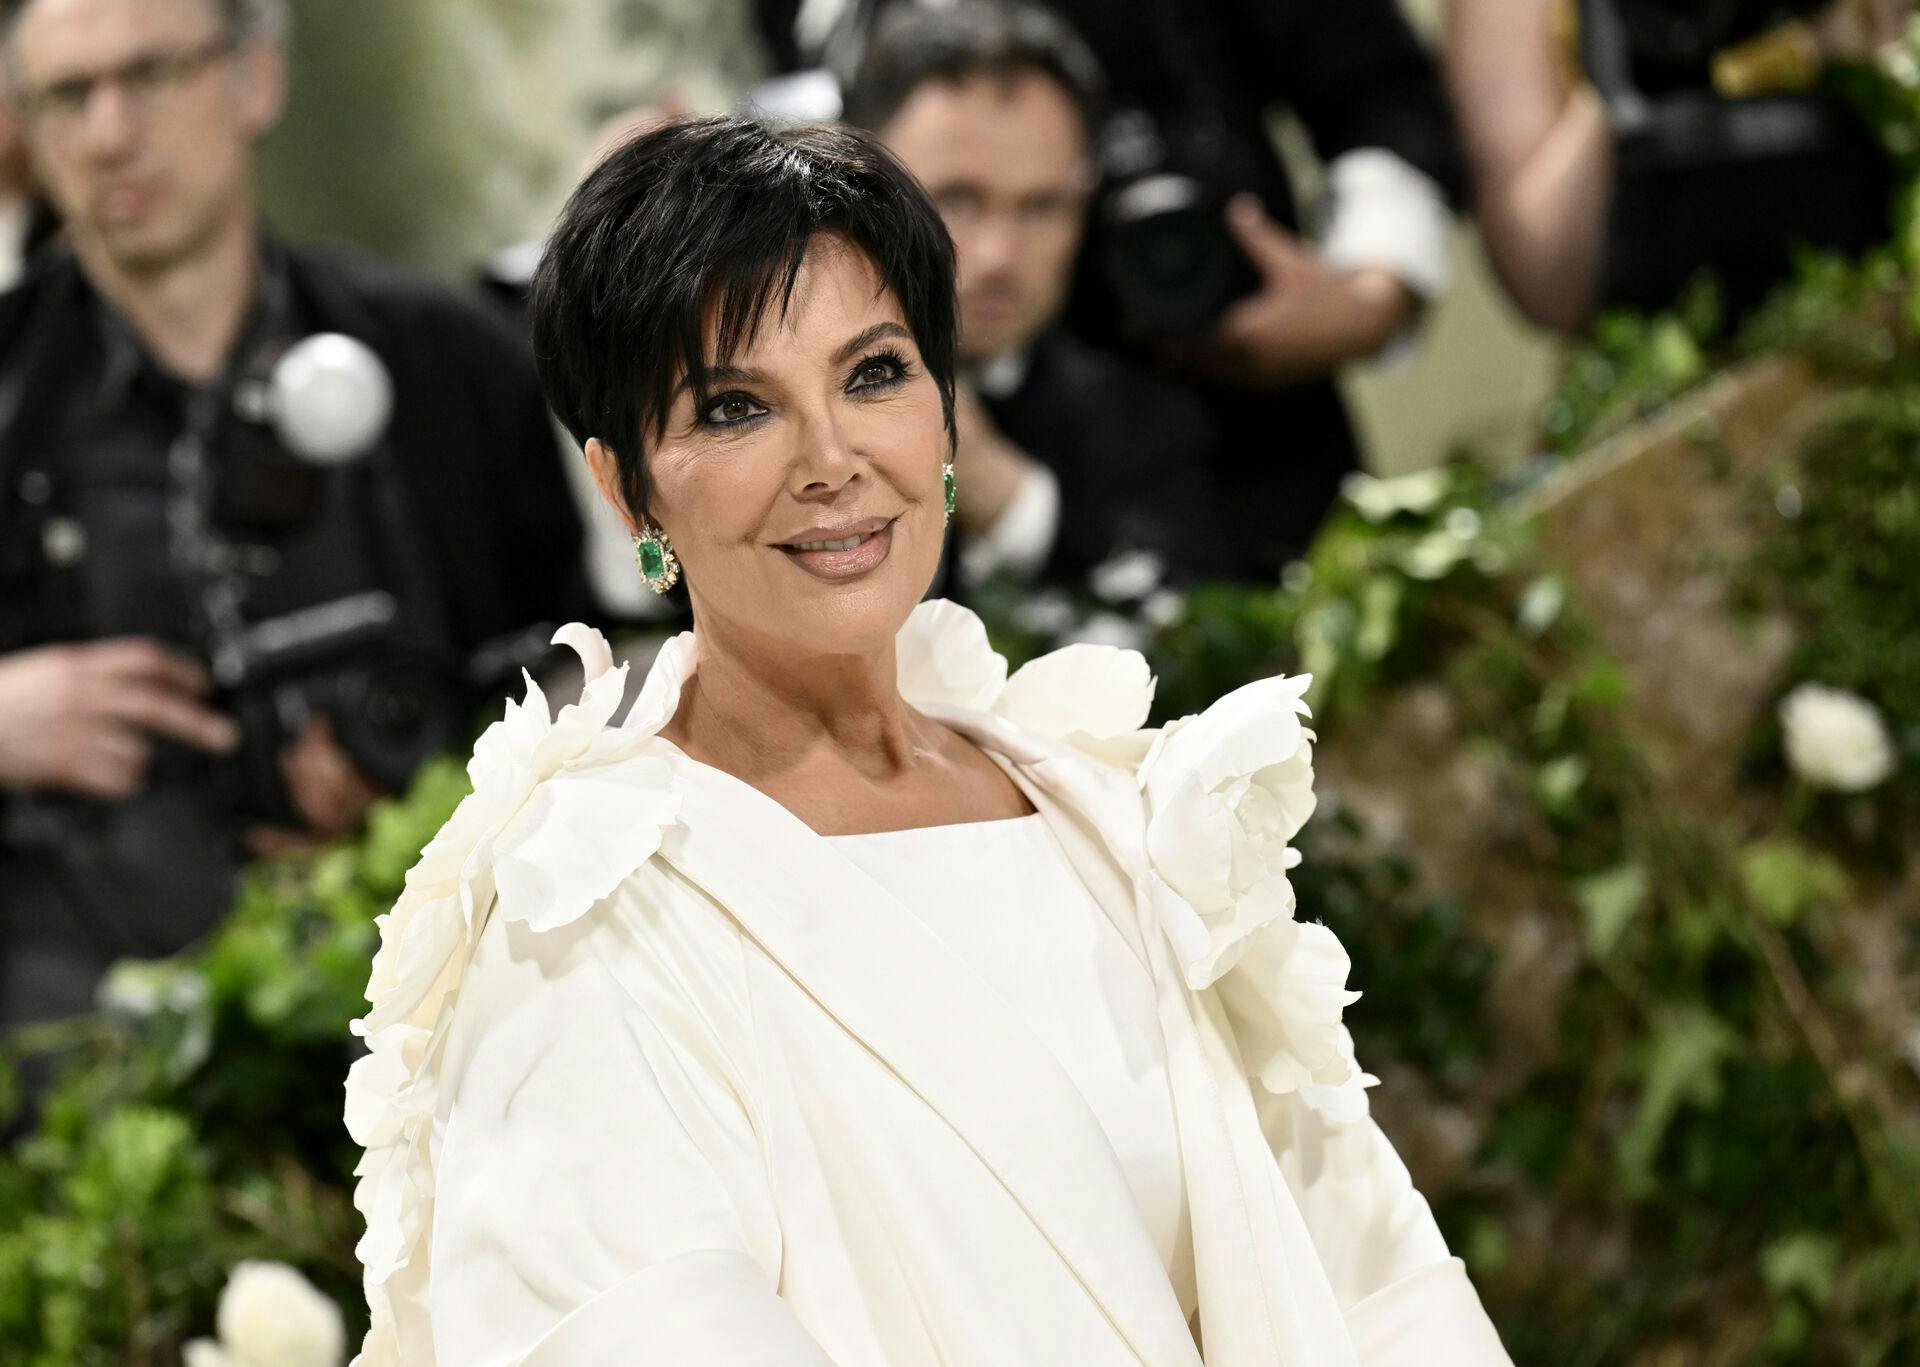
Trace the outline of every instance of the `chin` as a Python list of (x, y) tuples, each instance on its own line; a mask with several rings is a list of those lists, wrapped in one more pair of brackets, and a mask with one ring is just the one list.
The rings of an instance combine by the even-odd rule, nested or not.
[(120, 269), (131, 274), (147, 274), (168, 269), (201, 253), (215, 237), (216, 227), (212, 221), (202, 221), (186, 214), (179, 204), (160, 204), (141, 221), (98, 230), (97, 239), (105, 255)]
[(869, 655), (891, 643), (931, 585), (936, 565), (914, 566), (896, 560), (857, 580), (837, 584), (806, 580), (788, 585), (773, 619), (775, 633), (791, 642), (794, 650), (804, 654)]

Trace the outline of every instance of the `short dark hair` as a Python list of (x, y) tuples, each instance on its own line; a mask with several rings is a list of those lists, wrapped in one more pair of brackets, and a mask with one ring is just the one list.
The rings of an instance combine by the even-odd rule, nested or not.
[(1079, 35), (1058, 15), (1037, 5), (1010, 0), (964, 0), (936, 8), (913, 4), (897, 4), (886, 11), (876, 27), (859, 68), (845, 95), (845, 119), (871, 131), (884, 128), (918, 88), (929, 81), (957, 82), (982, 76), (1005, 81), (1033, 72), (1054, 80), (1071, 99), (1091, 138), (1103, 113), (1105, 80), (1097, 59)]
[[(663, 434), (675, 391), (686, 376), (702, 394), (704, 374), (750, 344), (770, 303), (785, 311), (809, 248), (820, 234), (839, 236), (864, 253), (898, 303), (942, 399), (950, 443), (955, 439), (953, 378), (956, 337), (953, 249), (939, 215), (918, 184), (869, 134), (831, 125), (770, 126), (734, 116), (679, 120), (635, 137), (607, 157), (575, 190), (549, 240), (533, 284), (530, 308), (536, 359), (549, 403), (576, 441), (597, 437), (614, 450), (630, 512), (643, 517), (650, 501), (644, 448)], [(714, 337), (705, 336), (708, 316), (718, 319)]]

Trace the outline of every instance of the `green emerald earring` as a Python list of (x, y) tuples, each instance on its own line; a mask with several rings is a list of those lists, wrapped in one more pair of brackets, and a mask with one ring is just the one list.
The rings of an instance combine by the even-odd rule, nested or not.
[(648, 524), (643, 524), (643, 533), (632, 538), (643, 581), (657, 594), (664, 594), (674, 587), (680, 576), (680, 566), (670, 542), (664, 533)]
[(950, 461), (943, 464), (944, 506), (944, 524), (950, 523), (956, 506), (956, 489), (953, 463)]

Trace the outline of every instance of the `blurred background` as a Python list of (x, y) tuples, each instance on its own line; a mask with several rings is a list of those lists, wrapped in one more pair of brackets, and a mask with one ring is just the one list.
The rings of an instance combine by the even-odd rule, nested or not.
[(870, 130), (928, 187), (960, 260), (960, 508), (939, 591), (976, 609), (1013, 663), (1075, 640), (1141, 649), (1158, 674), (1160, 721), (1275, 671), (1312, 672), (1321, 808), (1303, 836), (1299, 910), (1340, 933), (1364, 998), (1347, 1012), (1381, 1120), (1474, 1276), (1516, 1362), (1570, 1364), (1920, 1363), (1920, 29), (1901, 0), (417, 0), (0, 0), (0, 1360), (33, 1365), (341, 1363), (364, 1327), (341, 1091), (381, 911), (466, 788), (463, 756), (526, 667), (561, 701), (570, 685), (545, 645), (557, 622), (595, 621), (639, 667), (686, 618), (683, 595), (654, 595), (538, 395), (524, 305), (544, 231), (583, 172), (631, 132), (686, 113), (844, 119)]

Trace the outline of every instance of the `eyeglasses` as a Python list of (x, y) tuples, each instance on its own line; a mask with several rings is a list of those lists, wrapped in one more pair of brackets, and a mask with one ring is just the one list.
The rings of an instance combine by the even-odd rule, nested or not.
[(223, 35), (198, 46), (176, 51), (151, 54), (102, 72), (60, 80), (40, 90), (21, 92), (20, 106), (28, 122), (53, 137), (75, 132), (83, 121), (98, 87), (110, 83), (119, 86), (135, 109), (144, 114), (206, 67), (237, 50), (233, 36)]

